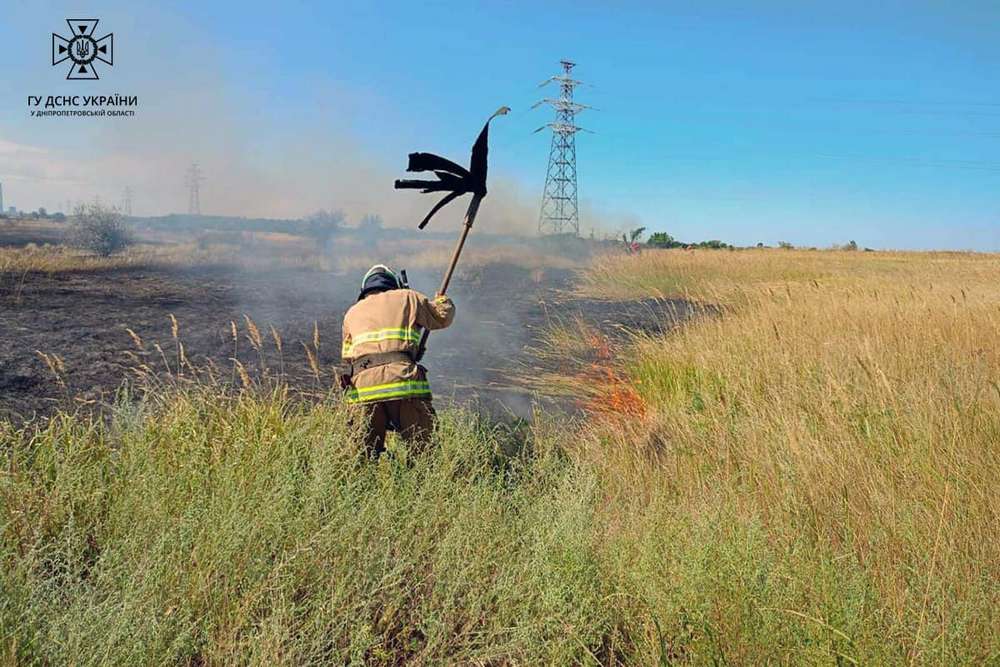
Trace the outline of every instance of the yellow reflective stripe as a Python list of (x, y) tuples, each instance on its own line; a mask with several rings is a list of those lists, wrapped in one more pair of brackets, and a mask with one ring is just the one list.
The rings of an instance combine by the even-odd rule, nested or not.
[(372, 396), (365, 396), (361, 397), (348, 394), (347, 399), (349, 403), (360, 403), (380, 401), (416, 397), (428, 397), (432, 395), (429, 389), (416, 391), (408, 390), (385, 394), (381, 394)]
[(362, 402), (411, 396), (427, 395), (431, 393), (429, 384), (426, 380), (422, 381), (403, 381), (359, 388), (351, 388), (347, 393), (347, 399), (351, 402)]
[(361, 342), (366, 342), (374, 340), (380, 340), (388, 338), (393, 339), (410, 339), (419, 340), (421, 333), (421, 329), (411, 328), (388, 328), (362, 333), (352, 337), (353, 343), (357, 344)]
[(350, 353), (355, 346), (365, 343), (392, 340), (397, 340), (419, 344), (422, 333), (420, 329), (408, 328), (388, 328), (362, 333), (351, 337), (350, 341), (345, 340), (342, 347), (342, 356)]
[(368, 387), (357, 388), (355, 390), (360, 397), (364, 397), (370, 395), (380, 394), (403, 390), (407, 390), (430, 391), (429, 381), (415, 381), (403, 381)]
[(430, 385), (427, 380), (403, 380), (400, 381), (378, 385), (374, 385), (358, 389), (361, 392), (368, 392), (382, 390), (401, 386), (402, 385), (422, 385), (426, 387)]

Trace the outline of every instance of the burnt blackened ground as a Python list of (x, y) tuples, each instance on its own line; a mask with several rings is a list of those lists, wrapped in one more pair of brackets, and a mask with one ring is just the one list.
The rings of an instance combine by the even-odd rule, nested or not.
[[(339, 361), (341, 318), (356, 297), (358, 277), (310, 271), (245, 272), (225, 267), (203, 267), (192, 269), (137, 269), (82, 272), (8, 274), (0, 276), (0, 416), (21, 420), (50, 414), (60, 406), (98, 411), (113, 400), (117, 390), (141, 362), (162, 377), (178, 374), (181, 342), (186, 357), (194, 368), (213, 365), (224, 379), (234, 378), (232, 358), (239, 359), (252, 376), (282, 377), (293, 387), (307, 393), (323, 393), (332, 385), (332, 366)], [(692, 312), (685, 302), (580, 300), (571, 296), (574, 274), (566, 270), (530, 270), (503, 263), (461, 269), (449, 290), (457, 305), (457, 318), (451, 329), (431, 334), (426, 363), (438, 403), (471, 403), (495, 413), (528, 416), (532, 402), (538, 398), (522, 379), (539, 361), (532, 353), (547, 325), (579, 319), (614, 338), (628, 330), (660, 331)], [(414, 288), (433, 294), (439, 273), (435, 271), (413, 272), (410, 277)], [(263, 342), (259, 352), (250, 344), (253, 334), (244, 317), (252, 318)], [(58, 378), (39, 352), (58, 357), (64, 368)], [(305, 349), (315, 353), (323, 374), (317, 382)], [(173, 339), (170, 314), (178, 321), (178, 340)], [(125, 329), (130, 328), (142, 339), (142, 351)], [(270, 327), (274, 327), (283, 344), (280, 354)], [(233, 322), (238, 326), (238, 341), (232, 339)], [(561, 407), (573, 407), (564, 398)]]

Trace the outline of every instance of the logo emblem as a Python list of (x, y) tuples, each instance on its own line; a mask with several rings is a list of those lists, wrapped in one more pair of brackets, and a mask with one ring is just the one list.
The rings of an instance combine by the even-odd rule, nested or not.
[(71, 35), (69, 39), (52, 32), (52, 66), (57, 65), (67, 60), (71, 61), (69, 71), (66, 78), (72, 80), (99, 80), (95, 62), (98, 60), (113, 67), (113, 32), (98, 39), (94, 36), (99, 19), (66, 19)]

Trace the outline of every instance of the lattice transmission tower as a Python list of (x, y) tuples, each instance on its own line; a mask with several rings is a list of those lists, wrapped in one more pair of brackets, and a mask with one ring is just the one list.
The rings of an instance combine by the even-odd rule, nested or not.
[(575, 118), (577, 113), (592, 107), (575, 102), (573, 98), (575, 87), (583, 83), (570, 75), (575, 63), (563, 59), (561, 63), (563, 70), (562, 74), (554, 76), (539, 85), (542, 87), (554, 82), (559, 85), (561, 95), (557, 98), (546, 98), (536, 103), (532, 108), (545, 104), (555, 108), (555, 120), (539, 128), (535, 132), (548, 128), (552, 130), (551, 146), (543, 197), (539, 216), (538, 229), (541, 235), (568, 233), (579, 235), (579, 217), (575, 134), (584, 129), (576, 125)]
[(188, 215), (201, 215), (200, 202), (200, 184), (204, 181), (204, 177), (201, 173), (200, 168), (197, 163), (193, 163), (186, 172), (185, 180), (189, 190), (189, 194)]

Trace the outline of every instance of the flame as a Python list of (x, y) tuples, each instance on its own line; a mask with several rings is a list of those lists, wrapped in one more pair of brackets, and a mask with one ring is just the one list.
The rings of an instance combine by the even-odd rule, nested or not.
[(593, 389), (583, 406), (587, 412), (601, 418), (613, 420), (642, 418), (646, 415), (647, 409), (646, 403), (629, 379), (619, 371), (615, 370), (611, 364), (614, 356), (608, 338), (598, 333), (588, 333), (585, 338), (595, 360), (587, 369), (580, 374), (580, 380)]
[(598, 333), (591, 332), (586, 334), (586, 339), (595, 359), (606, 361), (610, 361), (613, 356), (608, 338)]

